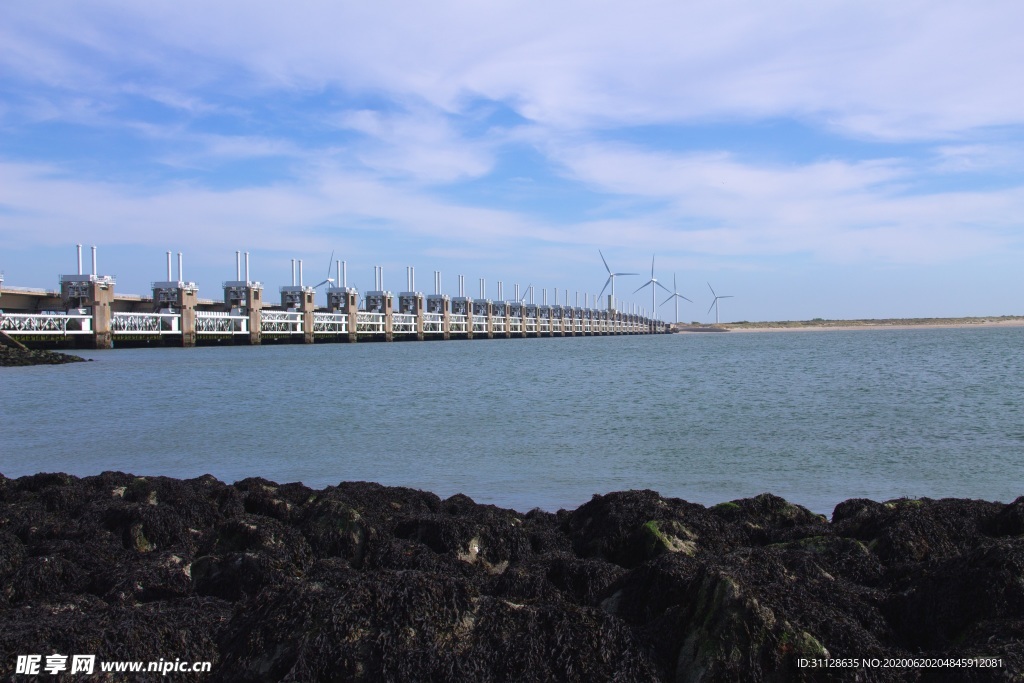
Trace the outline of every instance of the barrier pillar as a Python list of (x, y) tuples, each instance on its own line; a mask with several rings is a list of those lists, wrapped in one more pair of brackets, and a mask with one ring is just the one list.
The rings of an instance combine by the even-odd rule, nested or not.
[(111, 307), (114, 297), (114, 286), (116, 282), (112, 276), (100, 276), (80, 273), (76, 275), (61, 275), (61, 299), (68, 311), (88, 312), (92, 316), (93, 344), (96, 349), (112, 349)]
[(491, 317), (491, 300), (481, 298), (473, 300), (472, 305), (472, 310), (474, 319), (483, 318), (485, 321), (485, 338), (489, 339), (493, 338), (493, 333)]
[(224, 302), (232, 315), (247, 315), (248, 335), (248, 344), (253, 345), (261, 345), (262, 331), (261, 324), (262, 294), (263, 284), (246, 280), (223, 281)]
[(393, 332), (393, 311), (394, 299), (393, 295), (390, 291), (380, 290), (376, 290), (367, 292), (365, 297), (366, 301), (366, 308), (367, 312), (384, 313), (384, 337), (386, 341), (393, 341), (394, 337)]
[(415, 316), (415, 338), (419, 341), (424, 340), (424, 294), (413, 291), (399, 292), (399, 313), (404, 314), (410, 314)]
[(354, 344), (358, 339), (357, 329), (358, 319), (358, 290), (345, 286), (327, 288), (328, 312), (347, 315), (347, 341)]
[(301, 314), (302, 326), (302, 343), (314, 343), (314, 334), (315, 288), (299, 284), (297, 285), (284, 286), (280, 288), (281, 298), (281, 307), (290, 312), (297, 312)]

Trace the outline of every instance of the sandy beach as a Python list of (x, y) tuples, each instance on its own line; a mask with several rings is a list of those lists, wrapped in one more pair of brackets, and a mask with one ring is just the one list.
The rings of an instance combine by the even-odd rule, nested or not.
[(746, 333), (763, 332), (802, 332), (864, 330), (950, 329), (1024, 327), (1024, 316), (1004, 316), (1002, 317), (954, 319), (905, 319), (850, 321), (837, 320), (752, 323), (728, 323), (696, 329), (692, 326), (681, 327), (678, 333), (705, 333), (716, 327), (722, 331)]

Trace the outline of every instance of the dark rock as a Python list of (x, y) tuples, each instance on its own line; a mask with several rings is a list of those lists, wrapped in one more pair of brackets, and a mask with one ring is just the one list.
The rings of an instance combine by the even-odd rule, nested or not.
[(713, 514), (730, 522), (747, 533), (747, 544), (766, 544), (825, 533), (829, 522), (826, 518), (771, 494), (765, 493), (752, 498), (736, 500), (713, 506), (710, 510)]
[(901, 577), (898, 585), (904, 589), (894, 593), (886, 602), (886, 613), (901, 642), (911, 649), (937, 649), (953, 643), (964, 644), (967, 631), (982, 622), (1020, 619), (1024, 614), (1024, 539), (1015, 538), (987, 542), (966, 554), (916, 566)]
[(300, 524), (301, 529), (317, 557), (340, 556), (356, 566), (362, 565), (367, 549), (368, 542), (377, 537), (377, 531), (365, 521), (360, 513), (340, 500), (330, 497), (322, 497), (306, 505)]
[[(4, 628), (0, 630), (0, 652), (11, 653), (10, 660), (17, 653), (96, 654), (99, 660), (130, 660), (155, 661), (179, 658), (184, 661), (210, 661), (216, 666), (220, 657), (215, 638), (231, 615), (229, 603), (205, 598), (188, 598), (167, 602), (153, 602), (135, 606), (112, 606), (90, 594), (50, 603), (30, 606), (5, 614)], [(101, 677), (97, 671), (95, 680), (128, 680)], [(132, 680), (162, 680), (158, 675), (152, 678), (141, 677)], [(25, 677), (12, 678), (8, 680), (21, 680)]]
[(33, 350), (9, 346), (0, 344), (0, 367), (65, 364), (86, 361), (82, 357), (69, 354), (60, 353), (44, 350)]
[(395, 537), (417, 541), (426, 545), (438, 554), (449, 555), (465, 563), (478, 566), (490, 573), (502, 573), (510, 563), (527, 557), (532, 551), (529, 537), (523, 526), (523, 520), (513, 512), (492, 507), (493, 506), (473, 506), (459, 511), (405, 517), (394, 526)]
[(984, 535), (983, 529), (991, 526), (993, 520), (1003, 507), (997, 503), (968, 500), (935, 500), (923, 499), (901, 499), (883, 503), (861, 500), (847, 501), (838, 505), (833, 514), (833, 529), (836, 534), (855, 538), (863, 542), (886, 563), (913, 562), (951, 557), (970, 550)]
[(296, 565), (260, 553), (240, 552), (232, 552), (221, 555), (202, 556), (191, 562), (190, 573), (194, 590), (197, 595), (214, 597), (233, 602), (258, 595), (264, 589), (301, 576), (301, 572)]
[(651, 490), (612, 493), (596, 497), (570, 514), (563, 521), (563, 528), (572, 540), (574, 550), (579, 556), (601, 558), (628, 568), (636, 566), (666, 552), (682, 552), (695, 555), (699, 550), (718, 551), (732, 547), (742, 539), (742, 534), (732, 525), (727, 524), (701, 506), (677, 499), (664, 499)]
[(995, 515), (988, 524), (986, 530), (991, 536), (1017, 536), (1024, 535), (1024, 495), (1006, 506)]
[[(424, 491), (348, 482), (321, 490), (251, 478), (230, 486), (208, 476), (184, 481), (107, 472), (89, 478), (49, 473), (0, 482), (0, 651), (7, 653), (91, 652), (101, 659), (213, 661), (211, 680), (477, 681), (588, 680), (642, 681), (989, 680), (1024, 670), (1024, 497), (1009, 505), (961, 500), (847, 501), (837, 506), (831, 521), (769, 494), (706, 508), (645, 490), (600, 495), (574, 511), (520, 513), (477, 503), (462, 494), (444, 500)], [(800, 658), (999, 657), (1005, 665), (1000, 671), (875, 669), (824, 673), (796, 665)]]

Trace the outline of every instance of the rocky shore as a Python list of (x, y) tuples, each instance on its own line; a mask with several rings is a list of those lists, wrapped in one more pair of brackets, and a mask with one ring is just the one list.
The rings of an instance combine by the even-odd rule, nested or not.
[(87, 360), (79, 356), (43, 350), (33, 350), (0, 344), (0, 367), (63, 364), (67, 363), (82, 362)]
[[(187, 481), (106, 473), (88, 478), (49, 473), (0, 481), (0, 649), (4, 680), (28, 680), (14, 673), (17, 654), (96, 654), (99, 660), (212, 661), (213, 673), (136, 676), (131, 680), (316, 681), (782, 681), (794, 680), (947, 681), (1021, 680), (1024, 658), (1024, 496), (1009, 505), (966, 500), (845, 501), (830, 520), (768, 494), (708, 508), (643, 490), (600, 495), (573, 511), (523, 513), (408, 489), (349, 482), (321, 490), (251, 478), (229, 486), (209, 476)], [(999, 659), (997, 668), (858, 667), (828, 670), (800, 666), (801, 661), (931, 658)], [(96, 674), (88, 680), (124, 680), (124, 674)]]

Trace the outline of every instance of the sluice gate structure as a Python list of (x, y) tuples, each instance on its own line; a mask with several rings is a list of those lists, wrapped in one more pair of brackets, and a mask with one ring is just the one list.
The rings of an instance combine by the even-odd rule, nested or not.
[[(440, 272), (435, 272), (435, 293), (426, 295), (415, 290), (414, 269), (407, 268), (407, 290), (396, 294), (384, 288), (382, 268), (375, 268), (375, 288), (360, 296), (358, 289), (347, 287), (343, 261), (337, 261), (337, 280), (330, 278), (315, 286), (303, 285), (300, 260), (298, 282), (292, 261), (292, 284), (280, 287), (280, 303), (267, 304), (262, 283), (250, 279), (247, 253), (243, 278), (240, 253), (236, 251), (236, 279), (223, 282), (223, 300), (200, 300), (196, 284), (182, 277), (182, 255), (178, 253), (178, 278), (172, 278), (172, 253), (167, 251), (167, 280), (152, 282), (152, 297), (115, 294), (115, 277), (97, 274), (95, 246), (92, 253), (92, 274), (83, 274), (79, 246), (77, 274), (60, 276), (60, 292), (4, 287), (0, 279), (0, 332), (30, 347), (68, 347), (104, 349), (119, 346), (164, 345), (190, 347), (195, 345), (473, 339), (592, 336), (669, 333), (669, 325), (640, 314), (575, 305), (550, 304), (545, 290), (542, 305), (519, 299), (504, 300), (499, 282), (497, 300), (487, 299), (482, 279), (479, 298), (466, 297), (462, 275), (459, 280), (459, 297), (440, 293)], [(326, 283), (326, 307), (315, 306), (316, 288)]]

